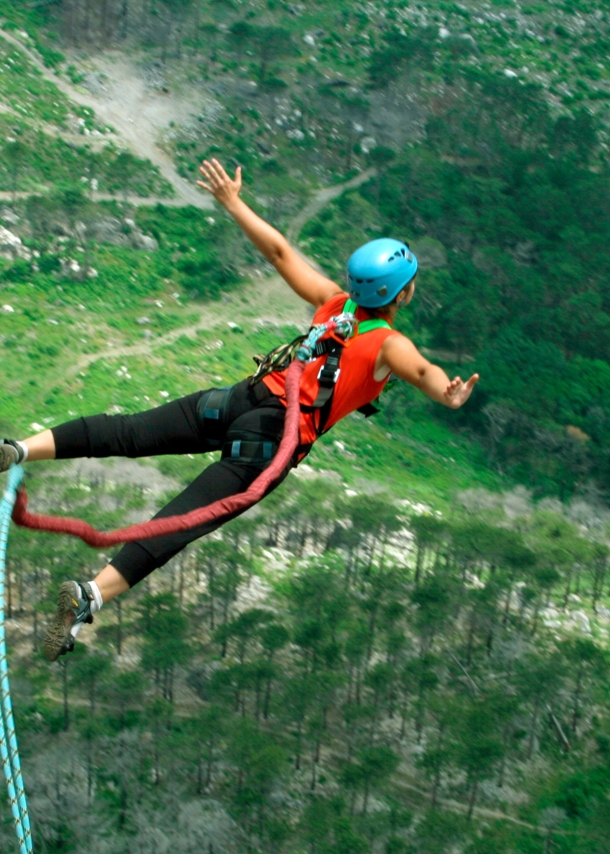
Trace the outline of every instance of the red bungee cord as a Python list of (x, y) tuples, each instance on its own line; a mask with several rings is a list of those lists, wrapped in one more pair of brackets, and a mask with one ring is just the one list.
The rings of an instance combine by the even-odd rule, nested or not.
[(279, 477), (291, 461), (299, 442), (300, 410), (299, 392), (301, 375), (306, 363), (297, 358), (293, 360), (287, 372), (285, 386), (287, 402), (284, 431), (278, 450), (271, 463), (253, 482), (245, 491), (181, 515), (152, 520), (145, 523), (137, 524), (106, 533), (100, 532), (87, 523), (71, 517), (57, 517), (30, 513), (27, 509), (28, 497), (23, 485), (19, 490), (12, 517), (17, 525), (31, 529), (76, 536), (92, 547), (101, 548), (190, 529), (249, 508), (262, 499), (270, 485)]

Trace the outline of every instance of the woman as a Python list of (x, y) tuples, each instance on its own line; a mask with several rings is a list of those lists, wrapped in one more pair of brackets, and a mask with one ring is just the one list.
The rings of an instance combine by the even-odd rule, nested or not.
[[(367, 334), (356, 334), (340, 351), (320, 355), (306, 366), (301, 385), (300, 445), (291, 465), (275, 480), (274, 489), (309, 450), (316, 438), (344, 416), (376, 398), (392, 373), (415, 386), (436, 401), (454, 409), (467, 401), (479, 377), (475, 374), (465, 383), (458, 377), (451, 381), (442, 369), (424, 358), (409, 339), (391, 328), (398, 311), (412, 300), (418, 263), (406, 245), (388, 238), (369, 242), (355, 251), (348, 263), (349, 294), (302, 258), (279, 232), (253, 212), (241, 199), (241, 167), (232, 179), (217, 160), (204, 161), (200, 169), (203, 179), (196, 182), (221, 204), (295, 292), (315, 307), (314, 323), (322, 323), (346, 310), (347, 299), (362, 329), (369, 325)], [(221, 448), (223, 458), (209, 466), (154, 518), (178, 515), (245, 490), (267, 465), (282, 436), (286, 401), (284, 393), (285, 370), (273, 370), (253, 385), (249, 377), (229, 390), (200, 391), (154, 409), (133, 415), (99, 415), (76, 419), (21, 441), (5, 440), (0, 445), (0, 472), (17, 462), (117, 455), (131, 457), (178, 453), (203, 453)], [(105, 603), (120, 595), (179, 552), (190, 542), (217, 528), (218, 521), (186, 531), (126, 544), (92, 582), (66, 581), (60, 588), (57, 611), (49, 626), (44, 641), (44, 653), (51, 662), (72, 649), (77, 632)]]

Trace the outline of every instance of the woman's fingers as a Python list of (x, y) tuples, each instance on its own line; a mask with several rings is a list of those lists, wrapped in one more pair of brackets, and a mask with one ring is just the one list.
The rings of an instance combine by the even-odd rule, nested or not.
[(217, 171), (221, 178), (222, 179), (230, 180), (223, 166), (217, 159), (213, 158), (212, 163), (214, 167)]
[(211, 173), (213, 174), (216, 181), (219, 185), (227, 181), (228, 177), (226, 173), (220, 163), (215, 158), (211, 162), (205, 161)]

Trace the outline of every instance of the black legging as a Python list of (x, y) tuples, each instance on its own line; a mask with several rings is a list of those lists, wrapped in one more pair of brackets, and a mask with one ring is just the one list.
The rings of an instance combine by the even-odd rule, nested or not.
[[(207, 440), (197, 413), (197, 403), (205, 392), (200, 391), (151, 410), (131, 415), (98, 415), (76, 419), (53, 428), (57, 459), (118, 456), (133, 457), (169, 454), (205, 453), (218, 448)], [(251, 388), (245, 379), (234, 387), (229, 407), (228, 427), (223, 438), (225, 442), (241, 439), (279, 443), (283, 434), (285, 407), (261, 382)], [(224, 457), (206, 468), (189, 486), (158, 513), (154, 518), (180, 515), (218, 500), (244, 491), (269, 464), (269, 460), (243, 460)], [(240, 514), (235, 514), (186, 531), (125, 544), (111, 562), (131, 587), (170, 559), (192, 541), (216, 529), (226, 520)], [(290, 465), (273, 484), (272, 489), (281, 483), (290, 470)]]

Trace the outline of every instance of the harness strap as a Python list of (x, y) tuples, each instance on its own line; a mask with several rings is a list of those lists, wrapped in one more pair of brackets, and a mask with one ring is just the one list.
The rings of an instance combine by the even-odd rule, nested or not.
[[(313, 354), (318, 357), (327, 353), (327, 358), (318, 375), (319, 390), (315, 400), (311, 406), (301, 405), (301, 412), (310, 413), (320, 410), (316, 430), (318, 437), (324, 433), (330, 414), (335, 386), (340, 374), (340, 362), (345, 344), (337, 339), (332, 337), (319, 340)], [(390, 324), (382, 318), (372, 318), (364, 321), (359, 321), (357, 327), (357, 334), (361, 334), (381, 328), (391, 328)], [(370, 417), (381, 410), (372, 403), (368, 403), (358, 409), (366, 417)], [(344, 305), (343, 313), (355, 314), (359, 306), (349, 298)]]
[(271, 441), (260, 441), (234, 440), (223, 444), (221, 457), (224, 458), (238, 459), (243, 462), (251, 462), (265, 460), (271, 460), (274, 456), (278, 447), (278, 443)]

